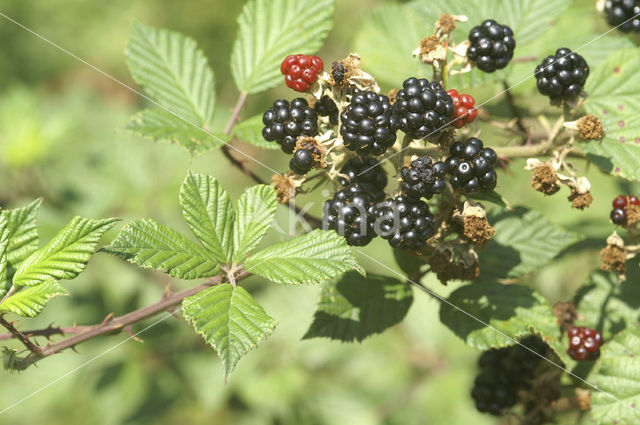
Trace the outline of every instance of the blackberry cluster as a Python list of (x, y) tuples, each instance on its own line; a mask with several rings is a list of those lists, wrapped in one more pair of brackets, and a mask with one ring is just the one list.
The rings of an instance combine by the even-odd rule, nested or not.
[(547, 345), (536, 336), (528, 336), (519, 343), (526, 347), (519, 345), (498, 349), (492, 349), (483, 353), (480, 357), (478, 363), (481, 372), (476, 378), (471, 394), (475, 402), (478, 411), (500, 416), (503, 409), (514, 406), (518, 402), (517, 395), (518, 391), (528, 389), (535, 370), (541, 359), (536, 353), (543, 356), (547, 355)]
[(338, 123), (339, 115), (339, 111), (337, 106), (332, 99), (325, 95), (320, 100), (315, 103), (314, 108), (319, 116), (328, 116), (331, 124), (336, 126)]
[(471, 44), (467, 51), (467, 56), (471, 61), (475, 62), (477, 67), (482, 71), (490, 73), (506, 67), (509, 62), (512, 58), (516, 43), (511, 28), (505, 25), (498, 24), (496, 21), (490, 19), (482, 22), (481, 26), (476, 26), (472, 28), (469, 34), (469, 40)]
[(347, 186), (346, 188), (335, 193), (332, 199), (325, 201), (324, 208), (324, 222), (326, 228), (334, 230), (342, 236), (344, 236), (348, 244), (354, 246), (365, 246), (376, 236), (374, 230), (375, 211), (376, 211), (374, 200), (370, 193), (365, 190), (361, 185), (355, 183)]
[(598, 331), (584, 327), (580, 327), (574, 326), (568, 330), (569, 344), (569, 348), (567, 352), (574, 360), (581, 361), (592, 361), (597, 359), (600, 354), (599, 347), (604, 343), (601, 333)]
[(561, 48), (556, 51), (555, 55), (551, 55), (546, 57), (541, 64), (536, 67), (535, 73), (537, 80), (537, 86), (540, 93), (549, 97), (553, 101), (575, 101), (581, 93), (589, 73), (589, 67), (583, 57), (567, 48)]
[(429, 156), (423, 156), (411, 161), (410, 165), (402, 168), (400, 172), (402, 192), (411, 197), (419, 198), (424, 197), (429, 199), (435, 194), (441, 193), (444, 189), (446, 184), (445, 180), (447, 168), (443, 162), (434, 162)]
[(452, 99), (438, 82), (430, 82), (426, 79), (418, 79), (413, 77), (403, 81), (403, 88), (397, 92), (394, 110), (399, 118), (399, 129), (413, 139), (422, 139), (431, 135), (435, 136), (450, 123), (454, 115), (454, 105)]
[(340, 131), (346, 148), (355, 152), (360, 155), (381, 155), (396, 142), (397, 118), (392, 115), (392, 109), (387, 96), (378, 94), (372, 91), (366, 91), (354, 90), (350, 103), (340, 116), (341, 123)]
[(496, 187), (497, 179), (497, 175), (493, 168), (494, 168), (497, 162), (497, 155), (493, 149), (484, 147), (480, 139), (472, 137), (465, 142), (456, 142), (450, 148), (450, 155), (445, 162), (448, 171), (451, 176), (450, 181), (453, 188), (461, 191), (467, 194), (473, 194), (482, 191), (488, 192), (492, 190)]
[(640, 207), (640, 199), (632, 195), (628, 196), (624, 195), (620, 195), (616, 197), (612, 203), (613, 209), (610, 215), (611, 220), (614, 224), (621, 225), (625, 225), (627, 222), (628, 210), (629, 206)]
[(607, 16), (607, 23), (623, 32), (628, 32), (632, 31), (636, 32), (640, 32), (640, 17), (636, 16), (640, 13), (640, 0), (607, 0), (605, 3), (605, 12)]
[(372, 157), (364, 157), (359, 156), (351, 158), (347, 161), (340, 171), (341, 174), (345, 174), (348, 178), (340, 177), (339, 182), (344, 186), (354, 183), (361, 185), (364, 190), (372, 194), (373, 198), (377, 201), (382, 201), (385, 197), (384, 189), (387, 184), (387, 177), (384, 169), (380, 166), (378, 161)]
[(426, 241), (435, 233), (434, 222), (434, 218), (430, 211), (428, 206), (424, 201), (400, 195), (394, 198), (390, 198), (378, 204), (376, 210), (376, 232), (382, 237), (387, 240), (392, 247), (407, 249), (418, 250), (425, 246)]
[(297, 98), (289, 102), (283, 99), (275, 101), (272, 106), (263, 115), (263, 121), (264, 127), (261, 133), (266, 141), (274, 141), (280, 144), (282, 151), (288, 154), (292, 154), (295, 148), (297, 138), (301, 136), (307, 136), (312, 137), (316, 135), (318, 131), (317, 122), (317, 113), (313, 108), (309, 107), (307, 101), (302, 98)]

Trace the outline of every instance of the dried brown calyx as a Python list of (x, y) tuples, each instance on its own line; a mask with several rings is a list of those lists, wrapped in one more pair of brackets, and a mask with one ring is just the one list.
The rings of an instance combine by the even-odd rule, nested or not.
[(574, 208), (582, 210), (590, 206), (593, 200), (593, 198), (590, 192), (580, 193), (576, 190), (572, 188), (571, 194), (568, 198), (571, 202), (572, 208)]
[(433, 35), (422, 39), (418, 48), (412, 53), (416, 56), (424, 63), (431, 64), (437, 61), (442, 61), (446, 59), (446, 49), (438, 37)]
[(389, 91), (387, 96), (389, 100), (389, 103), (393, 106), (395, 103), (397, 99), (397, 95), (399, 91), (397, 88), (394, 88)]
[(288, 203), (290, 199), (294, 197), (295, 195), (297, 185), (294, 179), (287, 175), (274, 174), (271, 179), (271, 183), (275, 190), (278, 202), (284, 204)]
[(534, 175), (532, 179), (531, 184), (534, 189), (547, 195), (551, 195), (554, 194), (560, 190), (559, 178), (554, 168), (549, 163), (544, 163), (534, 168)]
[(449, 14), (442, 14), (436, 23), (436, 33), (440, 33), (447, 34), (453, 31), (456, 27), (456, 21), (455, 17)]
[(640, 206), (633, 204), (631, 204), (626, 207), (626, 221), (624, 225), (627, 228), (635, 228), (640, 221)]
[(588, 114), (579, 119), (577, 122), (578, 137), (582, 140), (599, 140), (603, 138), (605, 134), (601, 120), (596, 116), (592, 114)]
[(607, 238), (607, 246), (601, 250), (600, 254), (601, 262), (600, 269), (606, 271), (614, 271), (618, 273), (619, 278), (623, 283), (626, 279), (625, 276), (627, 255), (623, 239), (615, 232)]
[(480, 268), (476, 257), (469, 261), (463, 261), (463, 259), (456, 259), (452, 253), (448, 251), (435, 250), (431, 256), (426, 259), (431, 269), (437, 276), (441, 283), (445, 285), (451, 280), (472, 280), (476, 278), (480, 275)]
[(303, 149), (309, 150), (312, 154), (313, 158), (313, 167), (316, 169), (323, 169), (327, 167), (326, 154), (326, 147), (323, 145), (313, 137), (303, 137), (298, 139), (296, 143), (296, 147), (294, 148), (294, 152), (298, 150)]
[(495, 234), (495, 228), (487, 221), (486, 213), (484, 209), (467, 201), (464, 206), (462, 213), (455, 213), (452, 218), (462, 226), (462, 234), (477, 247), (483, 247)]
[(563, 330), (568, 331), (572, 326), (577, 317), (577, 310), (572, 302), (568, 301), (569, 302), (558, 302), (554, 304), (552, 308), (553, 312), (557, 319), (558, 323)]

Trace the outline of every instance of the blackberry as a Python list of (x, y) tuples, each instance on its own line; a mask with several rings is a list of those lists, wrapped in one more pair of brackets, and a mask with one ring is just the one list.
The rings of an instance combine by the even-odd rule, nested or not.
[(397, 118), (392, 115), (392, 109), (387, 96), (378, 94), (372, 91), (366, 91), (354, 90), (350, 103), (340, 116), (341, 123), (340, 132), (346, 148), (355, 152), (360, 155), (381, 155), (396, 142)]
[(582, 91), (589, 73), (589, 67), (583, 57), (567, 48), (561, 48), (556, 51), (555, 55), (551, 55), (546, 57), (541, 64), (536, 67), (535, 73), (537, 80), (537, 86), (540, 93), (549, 97), (553, 101), (572, 101), (576, 100)]
[(289, 168), (297, 174), (303, 175), (309, 172), (313, 165), (313, 154), (310, 150), (306, 149), (298, 149), (294, 154), (292, 158), (289, 163)]
[(400, 186), (402, 191), (408, 196), (418, 198), (423, 197), (430, 199), (435, 194), (441, 193), (445, 187), (446, 165), (442, 162), (437, 162), (434, 164), (432, 159), (427, 156), (423, 156), (411, 161), (410, 166), (405, 166), (401, 169), (400, 174), (402, 181)]
[(599, 348), (604, 342), (601, 334), (599, 331), (583, 327), (574, 326), (568, 330), (569, 346), (567, 352), (574, 360), (581, 361), (592, 361), (597, 359), (600, 353)]
[(336, 125), (338, 124), (339, 116), (339, 111), (337, 106), (332, 99), (325, 95), (320, 100), (315, 103), (314, 108), (318, 115), (323, 116), (328, 116), (331, 124)]
[(345, 237), (348, 244), (354, 246), (364, 246), (370, 243), (376, 235), (373, 228), (375, 217), (375, 206), (373, 197), (360, 185), (355, 183), (349, 185), (344, 189), (339, 191), (334, 194), (332, 199), (325, 201), (323, 223), (325, 228), (336, 230), (338, 234)]
[(382, 237), (387, 240), (392, 247), (399, 248), (418, 250), (424, 247), (427, 240), (435, 233), (434, 218), (429, 209), (428, 205), (423, 201), (401, 195), (394, 198), (390, 198), (378, 204), (376, 210), (376, 214), (375, 231)]
[(311, 137), (316, 135), (318, 131), (317, 122), (317, 113), (313, 108), (309, 107), (307, 101), (302, 98), (296, 98), (289, 102), (283, 99), (275, 101), (272, 107), (267, 110), (263, 115), (263, 121), (264, 127), (261, 133), (266, 141), (274, 141), (281, 145), (282, 151), (288, 154), (293, 153), (296, 143), (297, 138), (301, 136), (307, 136)]
[(640, 17), (636, 16), (640, 13), (640, 0), (607, 0), (605, 3), (605, 10), (607, 22), (610, 26), (616, 27), (623, 32), (628, 32), (632, 31), (636, 32), (640, 32)]
[(632, 206), (637, 209), (640, 205), (640, 199), (632, 195), (628, 196), (624, 195), (618, 195), (612, 203), (613, 209), (610, 214), (611, 221), (615, 224), (620, 225), (625, 225), (627, 222), (627, 218), (629, 211), (629, 206)]
[(490, 19), (482, 22), (481, 26), (476, 26), (472, 28), (469, 34), (469, 40), (471, 44), (467, 51), (467, 56), (471, 61), (475, 62), (477, 67), (482, 71), (490, 73), (506, 67), (509, 62), (512, 58), (516, 43), (511, 28), (505, 25), (498, 24), (496, 21)]
[(281, 72), (285, 77), (286, 85), (290, 88), (299, 92), (306, 92), (309, 88), (316, 80), (318, 74), (322, 72), (324, 65), (322, 60), (318, 57), (314, 55), (305, 55), (299, 54), (297, 55), (290, 55), (285, 58), (281, 64)]
[(452, 124), (456, 128), (460, 128), (467, 124), (469, 124), (473, 122), (477, 116), (478, 112), (474, 107), (475, 101), (473, 97), (467, 94), (460, 95), (456, 89), (451, 89), (446, 92), (451, 96), (454, 106), (454, 117), (455, 119)]
[(510, 381), (508, 376), (502, 373), (497, 369), (491, 369), (481, 373), (476, 377), (471, 394), (475, 402), (476, 408), (479, 412), (488, 413), (497, 416), (501, 415), (502, 410), (514, 406), (517, 402), (516, 390)]
[(394, 110), (399, 118), (399, 129), (413, 139), (422, 139), (428, 136), (437, 134), (452, 121), (454, 114), (454, 107), (452, 99), (438, 82), (430, 82), (426, 79), (418, 79), (413, 77), (403, 81), (403, 88), (397, 92)]
[(467, 194), (473, 194), (482, 191), (487, 192), (492, 190), (496, 187), (497, 181), (497, 175), (493, 168), (494, 168), (497, 162), (497, 155), (493, 149), (489, 148), (484, 148), (483, 143), (480, 139), (472, 137), (465, 142), (456, 142), (450, 148), (450, 157), (446, 159), (445, 163), (450, 174), (450, 183), (455, 190), (459, 190)]
[(345, 186), (351, 183), (357, 183), (361, 185), (365, 191), (371, 193), (376, 201), (382, 201), (385, 197), (384, 189), (387, 184), (387, 176), (377, 160), (371, 157), (362, 157), (358, 156), (350, 159), (345, 163), (340, 172), (348, 177), (339, 177), (340, 183)]

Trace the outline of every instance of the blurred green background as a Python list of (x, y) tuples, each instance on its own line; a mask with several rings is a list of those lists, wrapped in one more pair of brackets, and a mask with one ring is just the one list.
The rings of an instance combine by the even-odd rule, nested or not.
[[(438, 322), (439, 301), (418, 291), (406, 321), (382, 335), (372, 337), (359, 344), (345, 344), (322, 339), (299, 341), (312, 319), (319, 288), (274, 286), (258, 279), (248, 279), (245, 285), (279, 322), (274, 335), (242, 360), (226, 385), (218, 358), (185, 323), (170, 316), (141, 334), (144, 344), (130, 340), (99, 357), (95, 357), (125, 340), (126, 335), (108, 336), (84, 343), (77, 350), (56, 355), (19, 374), (2, 373), (0, 380), (1, 410), (76, 368), (80, 369), (0, 416), (0, 424), (279, 424), (485, 424), (508, 423), (476, 412), (468, 395), (474, 377), (477, 354)], [(230, 167), (220, 152), (210, 152), (192, 161), (182, 148), (133, 138), (122, 130), (129, 117), (144, 106), (141, 98), (0, 16), (0, 204), (4, 209), (20, 206), (39, 196), (45, 197), (40, 216), (41, 237), (46, 241), (75, 214), (91, 217), (151, 217), (188, 233), (178, 206), (177, 190), (188, 169), (213, 174), (236, 198), (252, 182)], [(122, 57), (133, 19), (185, 33), (198, 41), (215, 71), (219, 96), (217, 118), (222, 127), (237, 96), (230, 74), (228, 60), (236, 30), (235, 19), (245, 3), (219, 0), (178, 2), (167, 0), (110, 1), (54, 0), (34, 2), (5, 1), (0, 11), (124, 82), (133, 86)], [(585, 212), (570, 209), (565, 192), (549, 198), (528, 189), (529, 176), (521, 159), (500, 175), (499, 191), (513, 204), (539, 209), (549, 220), (586, 236), (582, 242), (563, 253), (558, 261), (528, 278), (527, 283), (535, 286), (553, 302), (569, 298), (598, 262), (598, 251), (612, 228), (607, 219), (613, 192), (637, 193), (635, 188), (605, 177), (594, 167), (577, 160), (576, 165), (592, 182), (595, 201)], [(101, 253), (92, 259), (86, 273), (65, 285), (73, 296), (54, 300), (38, 319), (19, 319), (21, 328), (96, 323), (112, 312), (118, 315), (156, 301), (170, 282), (175, 290), (188, 284), (145, 271)], [(321, 54), (326, 64), (341, 58), (371, 38), (384, 11), (399, 10), (383, 1), (338, 0), (334, 27)], [(581, 31), (597, 34), (608, 29), (590, 0), (579, 0), (561, 17), (557, 32), (580, 21)], [(552, 111), (540, 96), (531, 100), (535, 87), (531, 79), (514, 90), (518, 104), (535, 114)], [(244, 118), (261, 112), (276, 98), (293, 96), (283, 86), (249, 100)], [(288, 157), (241, 144), (242, 149), (278, 170), (285, 170)], [(384, 240), (367, 246), (367, 253), (396, 269), (393, 257)], [(509, 116), (502, 96), (486, 106), (494, 118)], [(468, 91), (480, 102), (500, 91), (496, 84)], [(505, 134), (485, 128), (485, 143), (506, 144), (511, 142)], [(424, 283), (445, 297), (457, 284), (444, 287), (428, 275)], [(368, 270), (389, 275), (388, 271), (359, 257)], [(541, 41), (537, 44), (542, 55), (556, 50)], [(134, 332), (163, 318), (163, 314), (134, 328)], [(530, 64), (518, 68), (520, 76), (532, 72)], [(278, 219), (286, 229), (287, 218), (283, 207)], [(272, 232), (268, 243), (288, 237)], [(253, 168), (268, 180), (270, 172), (257, 166)], [(424, 22), (422, 27), (426, 36), (434, 23)], [(578, 419), (570, 416), (562, 420), (574, 424)]]

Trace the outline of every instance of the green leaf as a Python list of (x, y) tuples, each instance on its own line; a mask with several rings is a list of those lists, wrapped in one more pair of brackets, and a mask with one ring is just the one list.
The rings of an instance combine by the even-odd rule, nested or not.
[(501, 24), (509, 26), (513, 31), (517, 42), (521, 45), (525, 45), (536, 40), (547, 31), (553, 23), (567, 8), (571, 4), (571, 0), (555, 0), (551, 2), (547, 0), (485, 0), (490, 6), (487, 10), (487, 14), (480, 19), (476, 16), (468, 16), (475, 21), (480, 21), (484, 19), (492, 18), (496, 20)]
[(640, 81), (637, 77), (637, 71), (640, 67), (640, 49), (619, 49), (604, 62), (592, 69), (585, 86), (585, 90), (589, 95), (585, 104), (587, 111), (605, 119), (607, 114), (617, 114), (621, 111), (631, 115), (640, 108)]
[(640, 117), (636, 114), (616, 112), (615, 116), (606, 115), (601, 118), (605, 132), (604, 140), (593, 140), (578, 144), (591, 160), (602, 169), (607, 172), (631, 180), (640, 180)]
[(28, 205), (21, 208), (3, 211), (2, 214), (6, 216), (7, 222), (7, 229), (9, 233), (9, 243), (6, 249), (6, 271), (4, 278), (0, 275), (0, 296), (4, 296), (11, 286), (13, 276), (17, 268), (21, 262), (38, 249), (39, 239), (37, 227), (37, 215), (43, 199), (38, 199)]
[(638, 409), (640, 402), (640, 357), (636, 354), (640, 352), (640, 327), (634, 324), (618, 335), (612, 340), (605, 343), (601, 349), (601, 356), (596, 368), (589, 376), (589, 381), (594, 382), (601, 391), (591, 390), (591, 417), (600, 425), (612, 425), (635, 424), (640, 423), (640, 413)]
[(135, 81), (160, 104), (178, 116), (193, 125), (208, 128), (212, 126), (215, 101), (215, 85), (214, 74), (209, 66), (205, 56), (192, 39), (171, 31), (153, 28), (135, 21), (132, 35), (126, 47), (125, 54), (128, 66)]
[(237, 138), (243, 141), (263, 149), (278, 150), (280, 149), (280, 145), (275, 142), (270, 142), (265, 140), (262, 135), (262, 130), (264, 127), (262, 120), (262, 115), (256, 115), (241, 122), (233, 128), (233, 135)]
[[(8, 228), (8, 221), (6, 216), (4, 212), (0, 212), (0, 282), (5, 282), (7, 279), (7, 249), (9, 244), (10, 232)], [(6, 292), (7, 288), (3, 288)]]
[(539, 212), (522, 208), (517, 208), (512, 212), (504, 212), (496, 216), (490, 216), (489, 220), (495, 228), (496, 232), (495, 236), (481, 253), (480, 258), (481, 273), (479, 279), (483, 282), (493, 282), (503, 279), (513, 279), (538, 270), (550, 261), (563, 250), (579, 240), (579, 236), (564, 230), (548, 221)]
[(486, 193), (479, 193), (466, 196), (475, 201), (483, 201), (492, 203), (508, 210), (513, 211), (513, 208), (507, 200), (501, 195), (495, 191), (493, 191)]
[(142, 267), (165, 272), (171, 276), (183, 279), (196, 279), (217, 275), (220, 269), (214, 258), (207, 251), (178, 232), (151, 219), (141, 219), (132, 222), (125, 226), (109, 246), (101, 250), (123, 258), (128, 261)]
[(269, 316), (244, 288), (225, 283), (205, 290), (193, 296), (184, 299), (182, 305), (184, 316), (204, 339), (208, 343), (214, 348), (223, 363), (225, 379), (229, 376), (242, 356), (255, 347), (264, 339), (272, 334), (277, 324), (276, 320)]
[(250, 257), (245, 261), (244, 266), (247, 271), (261, 276), (276, 283), (292, 284), (317, 283), (335, 278), (352, 268), (363, 274), (365, 273), (354, 257), (345, 239), (333, 231), (315, 230), (309, 233), (286, 242), (271, 246)]
[(639, 276), (636, 265), (628, 269), (628, 283), (620, 284), (615, 273), (597, 271), (591, 276), (586, 284), (579, 289), (574, 298), (574, 303), (580, 314), (580, 319), (576, 321), (576, 325), (597, 329), (601, 331), (605, 340), (609, 339), (616, 333), (633, 324), (640, 322), (640, 311), (638, 303), (640, 302), (640, 287), (632, 283), (638, 281)]
[(5, 300), (0, 306), (0, 311), (11, 312), (24, 317), (36, 317), (42, 310), (47, 303), (53, 298), (59, 295), (68, 295), (68, 292), (57, 282), (53, 280), (49, 280), (38, 285), (25, 288), (19, 291)]
[(84, 270), (90, 258), (93, 254), (102, 235), (116, 224), (120, 220), (114, 218), (94, 220), (77, 216), (66, 226), (46, 245), (31, 255), (20, 265), (13, 278), (14, 286), (34, 286), (49, 280), (73, 279)]
[(448, 303), (441, 303), (440, 316), (441, 322), (472, 347), (482, 350), (513, 345), (515, 340), (534, 332), (540, 335), (545, 339), (560, 339), (560, 331), (551, 308), (544, 297), (528, 287), (516, 284), (508, 285), (503, 285), (496, 283), (466, 285), (454, 291), (448, 298)]
[(188, 123), (171, 113), (160, 109), (147, 109), (135, 114), (125, 128), (126, 129), (137, 136), (150, 139), (154, 141), (165, 141), (178, 144), (188, 150), (192, 155), (196, 155), (218, 147), (230, 139), (228, 135), (212, 133), (206, 129), (194, 126)]
[(310, 54), (316, 52), (321, 46), (333, 23), (334, 0), (252, 0), (247, 3), (238, 19), (239, 31), (233, 47), (231, 62), (232, 74), (237, 87), (240, 91), (252, 94), (259, 93), (275, 86), (285, 78), (280, 74), (280, 64), (288, 54)]
[(234, 223), (233, 234), (235, 252), (232, 259), (236, 263), (241, 263), (256, 247), (260, 242), (273, 222), (278, 203), (277, 204), (276, 193), (272, 187), (265, 185), (258, 185), (249, 188), (242, 196), (238, 203), (237, 217)]
[(355, 272), (348, 272), (337, 282), (328, 282), (323, 285), (320, 301), (313, 322), (303, 338), (324, 337), (348, 342), (356, 340), (361, 341), (373, 334), (380, 333), (402, 321), (406, 315), (413, 301), (413, 296), (411, 288), (406, 282), (384, 276), (374, 275), (369, 275), (365, 278)]
[(180, 189), (180, 201), (183, 211), (183, 215), (195, 235), (218, 263), (225, 263), (230, 260), (233, 252), (233, 234), (234, 210), (228, 194), (217, 181), (214, 177), (202, 174), (196, 174), (189, 172)]

